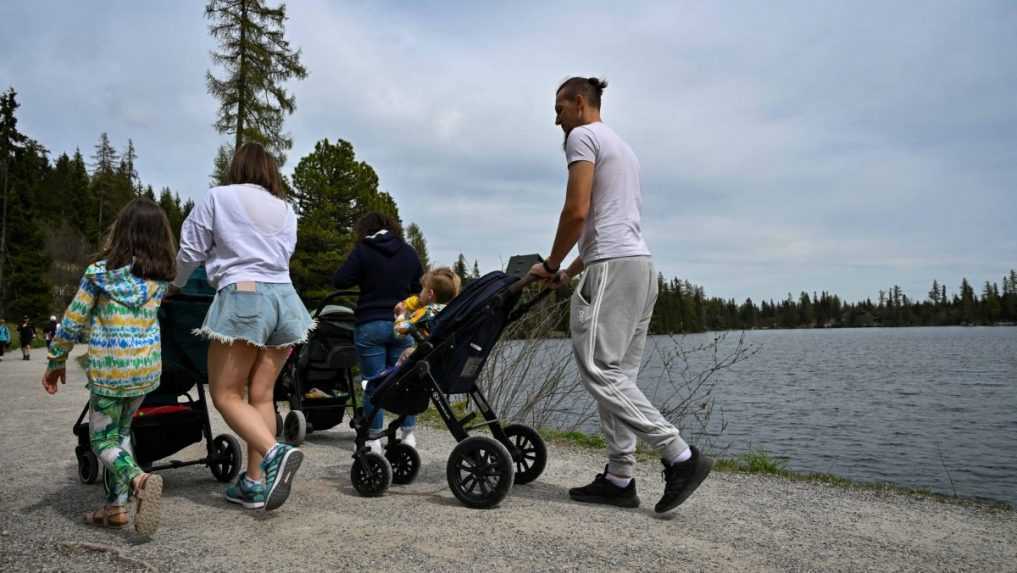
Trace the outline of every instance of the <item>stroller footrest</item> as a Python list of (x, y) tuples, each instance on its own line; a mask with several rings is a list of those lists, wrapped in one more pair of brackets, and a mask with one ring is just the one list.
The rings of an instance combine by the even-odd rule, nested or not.
[(488, 421), (486, 420), (481, 422), (464, 428), (467, 433), (476, 429), (486, 427), (499, 422), (498, 419)]

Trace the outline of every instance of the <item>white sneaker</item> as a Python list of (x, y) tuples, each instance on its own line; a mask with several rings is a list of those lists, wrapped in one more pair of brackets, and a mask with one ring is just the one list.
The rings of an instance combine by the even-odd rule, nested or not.
[(405, 428), (399, 428), (401, 442), (415, 449), (416, 447), (416, 442), (415, 433), (412, 427), (409, 429)]
[(382, 441), (379, 437), (379, 439), (371, 440), (366, 441), (365, 445), (370, 452), (375, 453), (379, 455), (384, 455)]

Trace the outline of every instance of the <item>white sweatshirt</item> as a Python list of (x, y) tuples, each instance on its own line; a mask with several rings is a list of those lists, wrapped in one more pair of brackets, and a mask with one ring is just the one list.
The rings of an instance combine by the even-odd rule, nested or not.
[(210, 284), (218, 290), (238, 282), (290, 283), (289, 262), (296, 245), (297, 218), (290, 205), (258, 185), (241, 184), (216, 187), (209, 190), (208, 194), (190, 213), (182, 226), (179, 252), (177, 258), (177, 273), (174, 285), (181, 287), (186, 283), (191, 274), (201, 263), (205, 263)]

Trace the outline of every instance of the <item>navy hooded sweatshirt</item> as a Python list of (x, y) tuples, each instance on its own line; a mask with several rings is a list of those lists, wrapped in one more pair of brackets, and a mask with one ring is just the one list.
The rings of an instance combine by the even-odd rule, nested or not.
[(410, 295), (418, 293), (421, 288), (420, 280), (423, 273), (422, 265), (414, 249), (397, 236), (387, 233), (368, 237), (358, 242), (349, 257), (333, 277), (333, 286), (339, 290), (357, 286), (360, 290), (355, 316), (357, 324), (380, 320), (393, 321), (393, 307)]

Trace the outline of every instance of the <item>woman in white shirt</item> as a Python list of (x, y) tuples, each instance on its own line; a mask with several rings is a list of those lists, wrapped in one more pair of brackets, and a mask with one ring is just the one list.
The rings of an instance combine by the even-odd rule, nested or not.
[(212, 188), (182, 224), (176, 286), (182, 287), (196, 268), (204, 262), (210, 282), (218, 291), (200, 330), (194, 333), (209, 339), (208, 369), (211, 398), (229, 426), (247, 442), (248, 468), (226, 492), (226, 500), (254, 509), (272, 510), (286, 502), (294, 476), (302, 461), (302, 451), (275, 440), (274, 384), (292, 346), (305, 341), (314, 324), (291, 282), (288, 265), (296, 244), (297, 221), (292, 207), (288, 204), (275, 160), (258, 143), (246, 143), (237, 150), (230, 167), (227, 185)]

